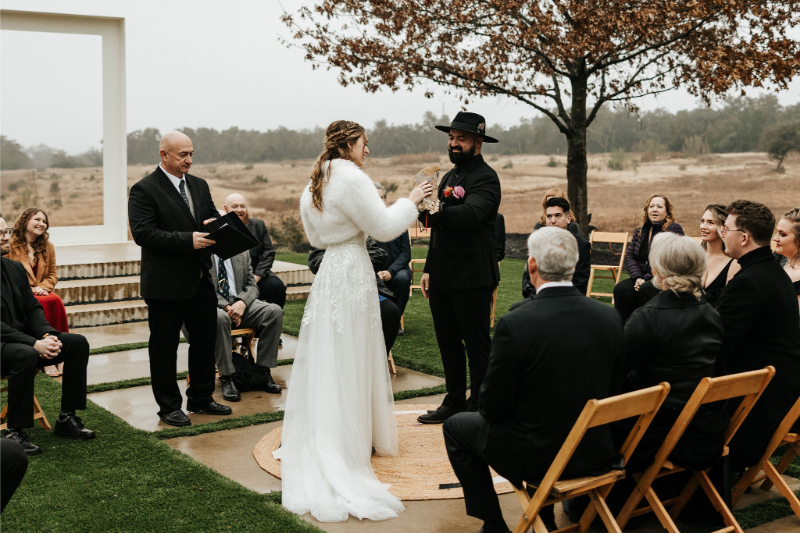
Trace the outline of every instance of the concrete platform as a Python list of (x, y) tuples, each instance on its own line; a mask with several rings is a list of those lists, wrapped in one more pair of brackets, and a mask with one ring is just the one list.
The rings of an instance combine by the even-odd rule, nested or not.
[(126, 301), (73, 305), (67, 306), (66, 311), (70, 328), (76, 328), (84, 326), (98, 326), (148, 320), (147, 306), (143, 300), (130, 300)]
[[(94, 355), (90, 357), (87, 369), (87, 384), (94, 384), (147, 377), (150, 375), (148, 348)], [(183, 343), (178, 346), (177, 372), (183, 372), (188, 370), (188, 344)]]
[(99, 348), (107, 346), (140, 342), (147, 342), (149, 338), (149, 327), (147, 321), (132, 323), (85, 327), (77, 327), (71, 332), (80, 334), (86, 337), (91, 348)]
[(132, 241), (125, 242), (127, 243), (95, 245), (55, 246), (55, 249), (58, 265), (74, 265), (96, 263), (103, 263), (129, 261), (141, 261), (141, 248)]
[[(102, 392), (89, 395), (91, 400), (123, 419), (134, 427), (148, 431), (155, 431), (167, 427), (157, 417), (158, 408), (152, 394), (151, 386), (145, 386)], [(286, 382), (291, 372), (291, 364), (274, 368), (272, 372), (275, 381), (285, 389), (280, 395), (269, 394), (259, 391), (242, 393), (242, 400), (238, 402), (225, 402), (222, 398), (221, 388), (218, 380), (214, 395), (215, 401), (232, 406), (234, 416), (238, 416), (283, 410), (287, 394)], [(398, 374), (392, 376), (393, 392), (418, 389), (434, 386), (443, 383), (444, 379), (403, 368), (398, 368)], [(218, 420), (219, 417), (201, 414), (190, 414), (193, 423), (204, 423)], [(183, 380), (178, 382), (181, 391), (185, 396), (186, 382)]]
[(55, 291), (67, 306), (78, 304), (83, 304), (118, 301), (136, 299), (140, 299), (140, 276), (133, 276), (69, 280), (58, 282)]

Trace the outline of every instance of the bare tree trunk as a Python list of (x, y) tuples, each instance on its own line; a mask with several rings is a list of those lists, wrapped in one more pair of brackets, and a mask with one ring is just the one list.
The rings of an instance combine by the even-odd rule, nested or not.
[(585, 75), (580, 75), (572, 79), (572, 99), (570, 132), (567, 136), (568, 146), (567, 163), (568, 196), (573, 211), (581, 228), (584, 238), (589, 239), (588, 228), (587, 172), (588, 168), (586, 146), (586, 118), (587, 81)]

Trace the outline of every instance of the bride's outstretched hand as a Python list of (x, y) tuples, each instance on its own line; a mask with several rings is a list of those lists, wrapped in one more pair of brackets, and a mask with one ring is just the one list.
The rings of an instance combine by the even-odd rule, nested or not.
[(416, 205), (420, 203), (423, 198), (430, 196), (433, 192), (433, 186), (430, 181), (426, 181), (419, 184), (413, 189), (409, 195), (409, 199)]

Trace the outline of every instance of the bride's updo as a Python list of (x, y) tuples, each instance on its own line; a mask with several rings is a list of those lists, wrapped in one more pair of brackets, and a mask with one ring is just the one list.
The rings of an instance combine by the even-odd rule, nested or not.
[(312, 208), (322, 211), (322, 192), (324, 185), (330, 177), (330, 165), (328, 166), (327, 173), (323, 172), (323, 163), (339, 158), (352, 161), (349, 143), (355, 143), (365, 132), (365, 128), (355, 122), (340, 120), (330, 124), (326, 130), (324, 149), (316, 160), (311, 173), (311, 181), (310, 190), (312, 194)]

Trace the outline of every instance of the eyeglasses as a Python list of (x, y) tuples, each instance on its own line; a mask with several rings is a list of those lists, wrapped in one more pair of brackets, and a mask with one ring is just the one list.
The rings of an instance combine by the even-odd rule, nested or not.
[(8, 228), (5, 230), (1, 232), (2, 236), (9, 236), (9, 237), (13, 235), (13, 230), (12, 228)]
[(721, 228), (721, 232), (723, 235), (729, 232), (739, 231), (744, 233), (745, 232), (744, 230), (736, 229), (729, 229), (724, 226)]

